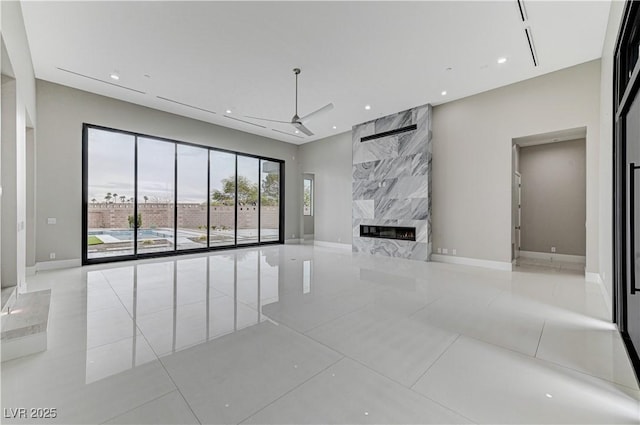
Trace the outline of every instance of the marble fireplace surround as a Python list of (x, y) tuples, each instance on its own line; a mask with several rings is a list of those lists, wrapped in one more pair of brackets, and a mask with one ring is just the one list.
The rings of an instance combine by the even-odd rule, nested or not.
[[(352, 218), (353, 236), (352, 251), (357, 252), (428, 261), (431, 254), (431, 124), (432, 106), (427, 104), (380, 118), (354, 126), (352, 133), (353, 164), (352, 171)], [(360, 236), (360, 225), (411, 227), (416, 229), (416, 240), (385, 239), (365, 237)], [(415, 129), (408, 128), (415, 125)]]

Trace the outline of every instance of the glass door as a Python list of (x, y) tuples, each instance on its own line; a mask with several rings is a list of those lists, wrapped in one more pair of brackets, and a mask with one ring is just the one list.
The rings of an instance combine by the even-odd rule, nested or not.
[(210, 150), (210, 206), (209, 241), (210, 247), (218, 247), (231, 246), (235, 245), (235, 209), (236, 163), (236, 155), (234, 154), (220, 151)]
[(259, 160), (256, 158), (239, 155), (237, 157), (237, 196), (236, 200), (237, 216), (237, 245), (259, 243), (259, 238), (258, 230), (259, 214), (258, 196), (259, 186)]
[(186, 145), (177, 145), (177, 250), (207, 248), (207, 234), (208, 194), (207, 185), (209, 161), (209, 153), (207, 149)]
[(260, 205), (260, 242), (278, 241), (280, 237), (279, 235), (280, 223), (280, 164), (276, 162), (265, 160), (261, 160)]
[(175, 223), (175, 181), (176, 145), (161, 140), (139, 137), (137, 149), (138, 162), (137, 173), (137, 254), (164, 252), (174, 250), (176, 234)]
[(86, 242), (86, 257), (90, 259), (127, 256), (134, 255), (134, 233), (133, 212), (135, 164), (135, 137), (122, 133), (91, 128), (87, 129), (87, 183)]

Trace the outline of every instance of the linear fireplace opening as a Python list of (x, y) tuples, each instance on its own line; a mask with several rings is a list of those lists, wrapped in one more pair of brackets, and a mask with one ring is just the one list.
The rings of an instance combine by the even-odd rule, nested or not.
[(416, 231), (415, 227), (379, 226), (381, 225), (360, 225), (360, 237), (364, 237), (388, 239), (406, 240), (411, 241), (416, 241)]

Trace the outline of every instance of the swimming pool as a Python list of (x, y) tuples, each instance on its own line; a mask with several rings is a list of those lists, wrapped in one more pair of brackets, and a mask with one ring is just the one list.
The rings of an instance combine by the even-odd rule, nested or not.
[[(98, 236), (103, 235), (110, 236), (122, 241), (128, 241), (133, 240), (134, 236), (133, 230), (114, 230), (108, 229), (101, 231), (92, 231), (88, 232), (88, 235)], [(174, 235), (173, 231), (161, 229), (145, 229), (141, 230), (138, 230), (138, 239), (141, 240), (145, 239), (168, 238), (173, 239)], [(178, 236), (180, 236), (180, 232), (178, 232)]]

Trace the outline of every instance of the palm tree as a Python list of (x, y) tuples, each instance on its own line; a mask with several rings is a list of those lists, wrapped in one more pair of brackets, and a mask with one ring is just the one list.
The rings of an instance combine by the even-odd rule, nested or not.
[(109, 192), (105, 195), (104, 199), (105, 199), (108, 204), (109, 202), (112, 198), (112, 196), (111, 192)]
[(122, 195), (120, 197), (121, 203), (125, 203), (124, 202), (126, 198), (126, 196)]
[(95, 204), (97, 202), (96, 198), (92, 198), (91, 202)]
[(144, 198), (144, 200), (145, 204), (146, 204), (149, 198), (147, 198), (149, 197), (145, 195), (143, 198)]
[(113, 196), (113, 202), (116, 202), (118, 197), (118, 194), (117, 193), (113, 193), (112, 198)]

